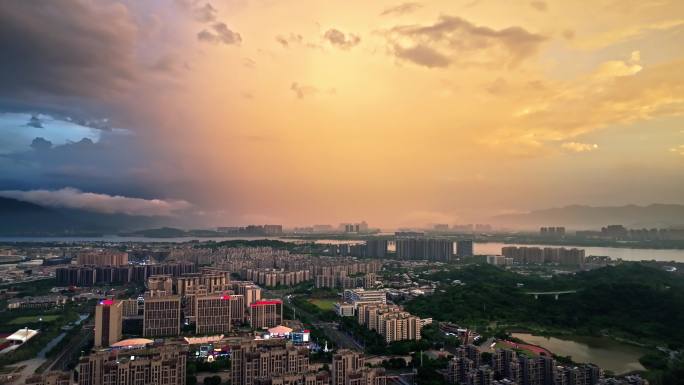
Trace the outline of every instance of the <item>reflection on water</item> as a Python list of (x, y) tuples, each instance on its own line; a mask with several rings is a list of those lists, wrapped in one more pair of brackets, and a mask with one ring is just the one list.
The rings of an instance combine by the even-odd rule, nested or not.
[(596, 256), (608, 256), (614, 259), (621, 259), (629, 261), (654, 260), (667, 262), (670, 261), (684, 262), (684, 250), (680, 249), (635, 249), (627, 248), (605, 247), (563, 246), (537, 245), (513, 244), (506, 244), (498, 242), (494, 242), (484, 243), (476, 242), (474, 246), (475, 253), (479, 255), (500, 255), (502, 247), (508, 246), (547, 247), (559, 247), (584, 249), (587, 256), (593, 255)]
[(620, 374), (636, 370), (644, 370), (645, 368), (639, 363), (638, 359), (642, 356), (647, 353), (646, 349), (618, 342), (608, 338), (594, 337), (573, 337), (573, 340), (550, 337), (536, 336), (526, 333), (512, 333), (513, 337), (520, 339), (528, 343), (540, 346), (549, 350), (554, 354), (560, 356), (571, 356), (572, 360), (579, 363), (593, 363), (606, 370), (610, 370), (617, 374)]

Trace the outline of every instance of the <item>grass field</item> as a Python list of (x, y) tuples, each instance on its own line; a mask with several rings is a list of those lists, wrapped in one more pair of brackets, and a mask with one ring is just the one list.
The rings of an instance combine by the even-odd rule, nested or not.
[(13, 325), (20, 325), (34, 323), (38, 323), (39, 318), (42, 318), (42, 322), (51, 322), (56, 320), (60, 316), (56, 315), (44, 315), (40, 316), (39, 315), (35, 316), (26, 316), (18, 317), (8, 322), (8, 324)]
[(320, 309), (326, 311), (330, 310), (330, 311), (334, 310), (334, 305), (337, 301), (337, 299), (322, 299), (316, 298), (314, 299), (309, 299), (308, 301), (316, 306)]

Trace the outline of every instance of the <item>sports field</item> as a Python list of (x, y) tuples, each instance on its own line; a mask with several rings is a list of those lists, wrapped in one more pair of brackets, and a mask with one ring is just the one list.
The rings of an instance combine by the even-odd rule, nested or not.
[(330, 310), (334, 310), (334, 305), (337, 301), (337, 299), (330, 299), (326, 298), (320, 299), (321, 298), (316, 298), (314, 299), (309, 299), (308, 301), (316, 306), (320, 309), (325, 311)]
[(53, 314), (49, 315), (25, 316), (15, 318), (8, 322), (8, 324), (13, 325), (19, 325), (36, 323), (40, 322), (39, 319), (42, 318), (42, 322), (51, 322), (56, 320), (60, 316)]

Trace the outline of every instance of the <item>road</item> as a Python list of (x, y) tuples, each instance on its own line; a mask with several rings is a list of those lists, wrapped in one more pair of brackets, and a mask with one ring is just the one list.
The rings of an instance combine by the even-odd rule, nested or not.
[(306, 318), (312, 320), (312, 325), (323, 332), (328, 339), (333, 342), (339, 347), (359, 351), (364, 351), (364, 346), (358, 342), (351, 336), (344, 332), (339, 330), (339, 324), (336, 322), (323, 322), (314, 315), (308, 312), (295, 304), (291, 299), (292, 296), (288, 290), (283, 290), (275, 291), (264, 289), (264, 294), (268, 294), (272, 298), (279, 298), (285, 302), (290, 307), (294, 309), (296, 314), (301, 314)]
[(351, 336), (343, 331), (339, 330), (339, 324), (336, 322), (314, 322), (313, 324), (316, 328), (321, 329), (328, 338), (341, 348), (343, 348), (360, 351), (364, 351), (364, 346), (357, 341)]
[[(24, 366), (18, 373), (17, 376), (13, 378), (11, 382), (14, 384), (24, 384), (26, 379), (35, 373), (37, 369), (46, 364), (52, 365), (48, 363), (47, 353), (66, 336), (66, 332), (62, 332), (54, 338), (39, 352), (35, 358), (17, 363), (12, 366)], [(76, 324), (78, 324), (87, 318), (90, 315), (86, 314), (80, 316)], [(77, 338), (81, 338), (80, 334), (74, 337)], [(59, 357), (59, 358), (63, 357), (64, 351)], [(68, 346), (72, 346), (71, 342)]]

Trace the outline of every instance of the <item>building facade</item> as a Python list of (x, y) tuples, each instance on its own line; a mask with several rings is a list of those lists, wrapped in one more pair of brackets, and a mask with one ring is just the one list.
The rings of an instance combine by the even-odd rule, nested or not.
[(94, 347), (107, 347), (120, 340), (122, 333), (122, 324), (123, 302), (109, 299), (106, 299), (99, 302), (95, 309), (95, 319), (94, 342)]
[(213, 295), (197, 296), (194, 298), (195, 302), (196, 314), (195, 320), (196, 328), (196, 334), (220, 334), (229, 333), (232, 329), (231, 306), (231, 295), (221, 294), (223, 295)]
[(180, 323), (181, 301), (180, 296), (162, 296), (158, 297), (146, 297), (144, 301), (143, 336), (151, 337), (176, 336), (180, 334)]
[(281, 300), (262, 300), (250, 304), (250, 324), (252, 328), (257, 329), (270, 328), (282, 324), (283, 320), (283, 304)]
[(156, 385), (160, 384), (173, 385), (186, 385), (186, 368), (187, 352), (183, 346), (175, 344), (171, 344), (151, 348), (128, 350), (108, 350), (96, 351), (87, 356), (82, 357), (79, 361), (78, 367), (79, 385)]

